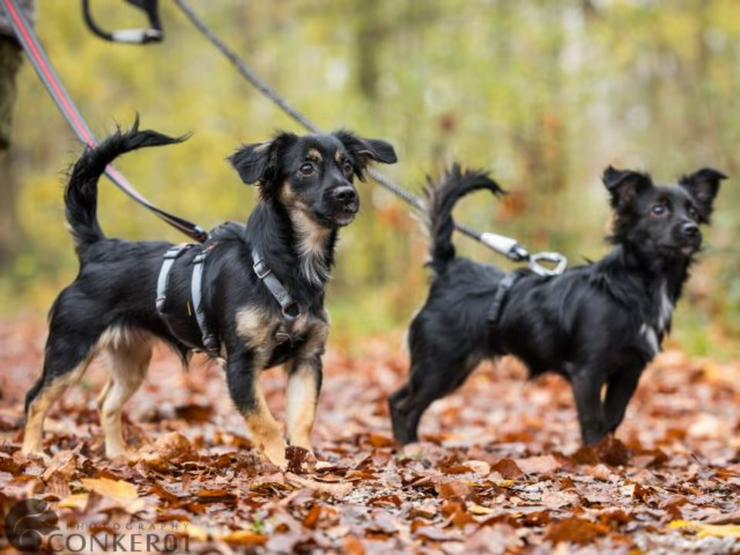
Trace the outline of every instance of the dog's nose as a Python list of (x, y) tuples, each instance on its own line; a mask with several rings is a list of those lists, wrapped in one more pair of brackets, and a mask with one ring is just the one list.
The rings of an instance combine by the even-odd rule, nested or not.
[(332, 197), (337, 201), (346, 206), (356, 203), (357, 199), (357, 194), (354, 188), (349, 186), (343, 186), (335, 188), (332, 192)]
[(689, 238), (695, 238), (699, 233), (699, 229), (698, 225), (692, 222), (688, 222), (683, 224), (682, 229), (683, 235)]

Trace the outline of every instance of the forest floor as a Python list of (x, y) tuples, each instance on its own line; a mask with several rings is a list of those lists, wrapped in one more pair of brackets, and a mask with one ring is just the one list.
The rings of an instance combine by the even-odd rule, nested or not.
[[(459, 392), (435, 404), (422, 419), (422, 443), (399, 449), (391, 439), (386, 398), (405, 378), (408, 360), (399, 335), (363, 340), (352, 354), (331, 348), (325, 358), (325, 376), (314, 439), (318, 463), (309, 462), (299, 450), (290, 450), (291, 467), (285, 473), (263, 461), (252, 447), (244, 422), (229, 400), (221, 368), (196, 359), (186, 373), (166, 350), (158, 350), (144, 385), (125, 408), (127, 440), (138, 450), (133, 460), (104, 460), (95, 397), (105, 380), (105, 369), (96, 367), (52, 409), (45, 431), (46, 460), (21, 457), (22, 397), (40, 371), (45, 334), (44, 323), (24, 320), (0, 323), (0, 506), (4, 515), (22, 498), (46, 501), (55, 516), (43, 537), (46, 550), (89, 548), (113, 536), (131, 552), (155, 552), (167, 546), (177, 552), (208, 553), (256, 552), (437, 553), (731, 553), (740, 551), (740, 447), (738, 415), (740, 404), (740, 365), (690, 359), (671, 347), (648, 368), (617, 437), (596, 449), (581, 448), (571, 393), (565, 381), (555, 376), (525, 382), (523, 367), (509, 359), (480, 368)], [(278, 368), (261, 376), (267, 399), (277, 418), (283, 420), (285, 379)], [(7, 541), (0, 522), (0, 552), (13, 552)]]

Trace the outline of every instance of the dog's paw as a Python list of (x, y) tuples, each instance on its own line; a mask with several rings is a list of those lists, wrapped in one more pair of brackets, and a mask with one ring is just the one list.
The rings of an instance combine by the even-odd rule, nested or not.
[(278, 467), (283, 471), (287, 470), (288, 466), (288, 461), (286, 455), (286, 444), (282, 441), (277, 441), (264, 445), (262, 450), (264, 455), (269, 461), (269, 462)]

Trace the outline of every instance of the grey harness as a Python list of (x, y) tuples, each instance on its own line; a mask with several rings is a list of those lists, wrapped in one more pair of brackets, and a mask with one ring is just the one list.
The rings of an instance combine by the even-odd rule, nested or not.
[(167, 250), (163, 257), (163, 262), (158, 276), (155, 306), (160, 317), (167, 327), (171, 334), (184, 344), (194, 350), (202, 350), (214, 357), (219, 356), (219, 343), (216, 337), (209, 328), (203, 304), (203, 273), (207, 255), (214, 245), (210, 245), (197, 254), (192, 262), (193, 266), (191, 281), (191, 296), (192, 306), (202, 339), (203, 349), (180, 337), (175, 332), (164, 309), (166, 304), (169, 275), (176, 260), (184, 253), (196, 245), (190, 244), (175, 245)]
[(263, 283), (280, 306), (282, 315), (285, 321), (285, 325), (276, 332), (275, 336), (278, 343), (283, 343), (287, 341), (293, 343), (295, 338), (292, 330), (295, 320), (301, 315), (302, 311), (300, 305), (296, 302), (282, 283), (265, 263), (261, 254), (258, 250), (253, 248), (251, 253), (253, 262), (253, 269), (256, 275)]
[[(158, 277), (155, 304), (157, 312), (171, 334), (188, 347), (194, 350), (202, 350), (214, 357), (219, 356), (219, 342), (216, 336), (209, 328), (203, 301), (203, 276), (207, 255), (216, 243), (214, 243), (201, 250), (192, 261), (193, 269), (191, 279), (191, 297), (192, 307), (201, 336), (203, 348), (181, 338), (174, 330), (165, 311), (169, 275), (176, 260), (184, 253), (197, 245), (191, 244), (184, 244), (173, 246), (165, 252)], [(293, 298), (285, 287), (266, 264), (262, 256), (257, 250), (252, 249), (253, 271), (267, 288), (280, 306), (285, 325), (275, 335), (278, 343), (293, 342), (294, 338), (292, 331), (293, 323), (301, 314), (301, 307)]]
[(519, 278), (521, 274), (517, 273), (508, 273), (501, 279), (494, 295), (494, 298), (489, 308), (487, 319), (488, 325), (494, 325), (498, 322), (503, 305), (503, 304), (510, 289)]

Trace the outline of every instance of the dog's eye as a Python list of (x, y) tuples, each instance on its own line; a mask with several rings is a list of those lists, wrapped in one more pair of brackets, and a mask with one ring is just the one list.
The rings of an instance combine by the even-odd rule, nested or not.
[(313, 174), (315, 167), (313, 163), (311, 162), (305, 162), (300, 166), (299, 171), (302, 175), (307, 176)]
[(692, 206), (688, 206), (687, 213), (690, 218), (694, 220), (698, 220), (698, 213), (696, 209)]
[(345, 175), (350, 176), (353, 174), (354, 170), (353, 166), (349, 162), (345, 161), (342, 165), (342, 169)]
[(661, 204), (656, 204), (651, 208), (651, 212), (655, 215), (660, 216), (664, 215), (667, 211), (667, 207), (665, 205)]

